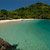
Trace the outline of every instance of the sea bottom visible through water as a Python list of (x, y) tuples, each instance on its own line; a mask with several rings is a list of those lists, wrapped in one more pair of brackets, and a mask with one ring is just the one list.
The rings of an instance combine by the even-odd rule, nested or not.
[(23, 50), (50, 50), (50, 19), (46, 19), (44, 20), (39, 20), (27, 21), (13, 22), (0, 24), (0, 38), (2, 38), (11, 44), (18, 44), (19, 45), (18, 48), (21, 48)]

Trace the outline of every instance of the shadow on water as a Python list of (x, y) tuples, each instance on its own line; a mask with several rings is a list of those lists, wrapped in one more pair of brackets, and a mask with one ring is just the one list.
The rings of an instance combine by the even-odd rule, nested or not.
[[(16, 44), (16, 45), (9, 46), (6, 48), (6, 50), (18, 50), (18, 49), (15, 48), (19, 45)], [(20, 50), (20, 49), (19, 50)]]
[(18, 44), (13, 45), (6, 48), (8, 49), (5, 50), (23, 50), (19, 48), (18, 49)]

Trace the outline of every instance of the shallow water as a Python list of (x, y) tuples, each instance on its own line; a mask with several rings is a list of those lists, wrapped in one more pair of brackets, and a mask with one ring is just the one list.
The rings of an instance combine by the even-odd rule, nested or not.
[(18, 47), (24, 50), (50, 50), (50, 19), (48, 20), (39, 20), (27, 21), (13, 22), (8, 23), (0, 24), (0, 37), (7, 41), (11, 44), (18, 44), (20, 46)]

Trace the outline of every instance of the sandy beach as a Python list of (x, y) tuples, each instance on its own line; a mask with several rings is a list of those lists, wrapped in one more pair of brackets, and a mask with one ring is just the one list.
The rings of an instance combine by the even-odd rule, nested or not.
[(0, 20), (0, 23), (12, 22), (17, 21), (24, 21), (33, 20), (37, 20), (35, 19), (13, 19), (11, 20)]

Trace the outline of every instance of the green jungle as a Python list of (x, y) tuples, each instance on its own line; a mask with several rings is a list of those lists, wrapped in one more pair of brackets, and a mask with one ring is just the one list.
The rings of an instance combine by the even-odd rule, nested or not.
[(0, 10), (0, 20), (4, 20), (9, 19), (9, 20), (14, 19), (22, 19), (20, 18), (25, 19), (50, 19), (50, 5), (44, 3), (38, 2), (29, 6), (20, 8), (15, 10), (9, 11), (5, 9)]

